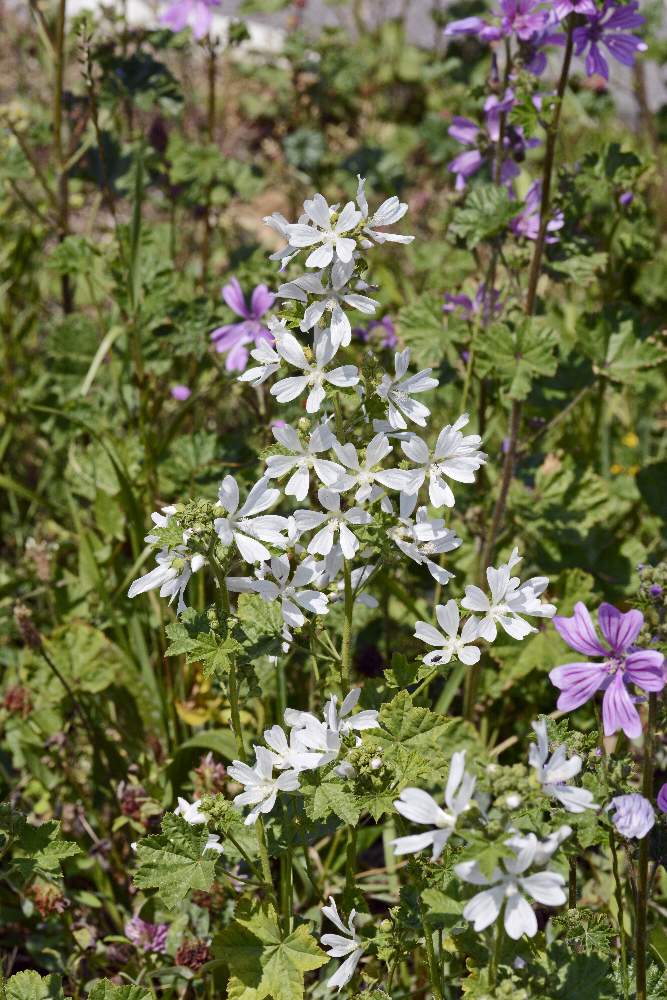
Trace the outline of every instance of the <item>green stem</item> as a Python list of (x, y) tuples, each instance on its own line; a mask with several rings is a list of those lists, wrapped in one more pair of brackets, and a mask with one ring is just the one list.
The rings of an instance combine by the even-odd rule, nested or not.
[[(61, 243), (68, 234), (68, 220), (69, 212), (67, 171), (65, 167), (65, 156), (63, 134), (63, 96), (64, 86), (65, 50), (66, 0), (59, 0), (58, 6), (54, 44), (53, 135), (57, 174), (58, 224), (58, 238)], [(64, 274), (61, 279), (62, 306), (65, 313), (71, 313), (73, 306), (73, 300), (69, 274)]]
[[(640, 842), (639, 849), (636, 924), (636, 1000), (647, 1000), (647, 956), (649, 943), (647, 930), (649, 897), (648, 886), (649, 851), (649, 838), (647, 833)], [(649, 696), (649, 709), (647, 730), (645, 735), (643, 759), (642, 792), (645, 798), (651, 800), (653, 792), (654, 744), (657, 715), (657, 695), (652, 692)]]
[[(569, 16), (565, 52), (558, 85), (555, 106), (547, 131), (542, 177), (539, 232), (535, 244), (529, 274), (525, 305), (525, 316), (530, 317), (534, 316), (537, 299), (537, 288), (541, 270), (551, 204), (551, 191), (556, 149), (563, 99), (570, 71), (573, 49), (574, 18)], [(492, 558), (498, 534), (503, 522), (507, 498), (514, 472), (516, 452), (520, 429), (522, 412), (522, 403), (516, 399), (512, 405), (508, 434), (509, 442), (503, 466), (500, 488), (492, 516), (492, 521), (482, 551), (480, 562), (480, 577), (484, 573)]]
[(264, 881), (271, 894), (277, 910), (280, 909), (273, 882), (264, 823), (263, 817), (260, 816), (255, 825), (262, 875)]
[(615, 889), (615, 897), (618, 915), (622, 985), (624, 1000), (629, 997), (629, 985), (627, 961), (627, 949), (624, 922), (624, 906), (623, 889), (619, 872), (618, 857), (614, 829), (609, 830), (609, 842), (612, 859), (612, 867)]
[(349, 894), (354, 893), (356, 868), (357, 848), (357, 832), (356, 828), (348, 827), (348, 835), (346, 857), (346, 892)]
[(494, 991), (497, 984), (497, 980), (498, 970), (504, 937), (504, 904), (496, 923), (496, 930), (494, 948), (491, 957), (489, 967), (489, 985)]
[(420, 917), (424, 934), (425, 946), (433, 996), (435, 1000), (443, 1000), (440, 984), (440, 976), (433, 944), (433, 938), (432, 933), (428, 927), (425, 913), (422, 901), (420, 896), (419, 901), (419, 907)]
[(576, 858), (572, 857), (569, 860), (568, 902), (568, 907), (575, 910), (577, 901), (577, 863)]
[(352, 589), (352, 573), (350, 561), (345, 559), (343, 568), (344, 576), (344, 615), (341, 654), (341, 679), (342, 697), (346, 696), (350, 689), (352, 624), (354, 599)]

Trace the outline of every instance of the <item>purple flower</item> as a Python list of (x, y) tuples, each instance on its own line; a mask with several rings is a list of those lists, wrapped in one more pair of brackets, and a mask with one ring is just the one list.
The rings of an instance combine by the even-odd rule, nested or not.
[(652, 584), (649, 588), (649, 592), (652, 597), (660, 597), (663, 593), (663, 589), (661, 585), (657, 584)]
[(191, 394), (190, 388), (185, 385), (179, 384), (173, 386), (171, 389), (171, 396), (176, 400), (181, 402), (187, 400)]
[(553, 10), (556, 18), (561, 21), (570, 14), (580, 14), (588, 17), (597, 15), (597, 8), (593, 0), (555, 0)]
[(610, 0), (606, 0), (603, 8), (590, 16), (587, 24), (574, 29), (573, 36), (575, 53), (580, 56), (586, 51), (586, 71), (588, 76), (595, 74), (602, 76), (605, 80), (609, 80), (609, 66), (600, 46), (604, 46), (612, 57), (624, 65), (631, 67), (634, 63), (636, 51), (646, 51), (647, 45), (630, 32), (645, 23), (645, 18), (636, 12), (639, 5), (637, 0), (622, 6), (617, 5)]
[(169, 924), (155, 924), (144, 921), (136, 914), (125, 925), (124, 931), (125, 935), (135, 946), (139, 950), (145, 952), (164, 953), (166, 949), (166, 942)]
[(488, 322), (489, 314), (497, 315), (502, 311), (503, 305), (500, 300), (500, 292), (494, 288), (487, 296), (485, 283), (481, 282), (477, 290), (474, 300), (464, 294), (453, 295), (448, 293), (444, 294), (445, 304), (442, 312), (451, 313), (459, 311), (464, 318), (469, 321), (473, 320), (477, 314), (484, 310), (484, 322)]
[(617, 810), (612, 816), (612, 820), (616, 828), (623, 837), (641, 839), (646, 836), (655, 823), (655, 813), (650, 801), (640, 794), (633, 793), (619, 796), (613, 798), (608, 808)]
[(450, 23), (445, 29), (445, 35), (475, 35), (482, 41), (495, 41), (513, 34), (523, 41), (529, 40), (532, 34), (542, 29), (547, 21), (548, 13), (534, 9), (540, 5), (541, 0), (501, 0), (499, 9), (495, 15), (501, 21), (497, 25), (489, 23), (478, 17), (469, 17)]
[[(530, 187), (524, 202), (524, 207), (520, 213), (511, 220), (510, 226), (515, 235), (531, 240), (536, 240), (539, 232), (540, 222), (541, 192), (541, 180), (537, 179)], [(564, 226), (563, 212), (556, 212), (547, 224), (547, 234), (545, 238), (546, 243), (557, 243), (559, 238), (553, 234)]]
[(661, 787), (657, 795), (656, 803), (658, 807), (663, 813), (667, 813), (667, 781)]
[(364, 328), (355, 328), (353, 333), (366, 344), (373, 337), (381, 336), (380, 344), (380, 348), (393, 349), (398, 345), (398, 340), (393, 322), (389, 316), (385, 315), (381, 320), (373, 320)]
[(666, 683), (662, 671), (664, 657), (659, 651), (637, 649), (634, 643), (644, 623), (644, 616), (636, 609), (623, 614), (610, 604), (603, 603), (598, 610), (598, 622), (607, 645), (600, 641), (588, 611), (583, 602), (577, 602), (572, 618), (556, 616), (552, 621), (564, 641), (575, 650), (588, 656), (604, 658), (601, 663), (577, 662), (556, 667), (549, 674), (552, 683), (561, 690), (557, 705), (559, 710), (570, 711), (584, 704), (599, 690), (603, 691), (603, 722), (605, 735), (610, 736), (622, 728), (628, 738), (635, 739), (641, 735), (641, 722), (632, 697), (625, 686), (630, 682), (645, 691), (660, 692)]
[[(511, 110), (515, 102), (513, 91), (509, 88), (502, 99), (491, 94), (484, 103), (485, 129), (465, 117), (455, 116), (448, 130), (450, 136), (462, 145), (474, 147), (459, 154), (448, 165), (447, 169), (456, 175), (456, 190), (463, 190), (469, 177), (476, 173), (485, 162), (493, 162), (496, 156), (496, 150), (500, 137), (500, 128), (501, 116)], [(503, 136), (503, 151), (508, 155), (502, 159), (500, 182), (511, 187), (511, 182), (519, 173), (517, 162), (524, 160), (526, 148), (539, 144), (539, 140), (526, 140), (520, 127), (506, 125)]]
[(223, 299), (232, 311), (242, 318), (242, 322), (228, 324), (214, 330), (210, 336), (218, 353), (227, 353), (225, 366), (228, 371), (244, 371), (248, 362), (248, 350), (246, 345), (253, 344), (256, 348), (263, 341), (272, 345), (275, 339), (265, 325), (260, 322), (262, 317), (274, 305), (275, 297), (264, 284), (258, 285), (252, 293), (249, 308), (238, 281), (235, 277), (222, 289)]
[(181, 32), (188, 24), (192, 27), (194, 38), (199, 40), (208, 34), (213, 18), (212, 8), (219, 6), (221, 0), (177, 0), (162, 14), (161, 23), (175, 32)]

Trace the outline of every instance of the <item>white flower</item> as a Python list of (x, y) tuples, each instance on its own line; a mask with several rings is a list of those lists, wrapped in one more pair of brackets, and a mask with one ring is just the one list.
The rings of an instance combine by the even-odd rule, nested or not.
[(537, 744), (531, 744), (529, 751), (529, 764), (535, 769), (544, 793), (558, 799), (567, 811), (578, 814), (589, 808), (597, 808), (597, 804), (593, 801), (593, 795), (589, 790), (565, 784), (566, 782), (580, 772), (582, 765), (581, 758), (577, 755), (567, 758), (565, 744), (559, 745), (549, 759), (549, 751), (546, 720), (542, 719), (532, 722), (532, 727), (537, 736)]
[(371, 520), (370, 515), (357, 506), (341, 512), (341, 499), (339, 494), (328, 489), (319, 489), (318, 494), (319, 501), (326, 513), (307, 510), (296, 511), (293, 515), (299, 531), (307, 531), (321, 528), (309, 542), (308, 553), (326, 555), (332, 550), (337, 533), (343, 556), (347, 559), (353, 558), (359, 547), (359, 541), (350, 529), (349, 525), (356, 526), (368, 524)]
[(220, 835), (209, 832), (208, 837), (203, 849), (203, 853), (209, 850), (211, 850), (219, 854), (224, 853), (224, 848), (222, 844), (220, 844)]
[(206, 824), (207, 818), (205, 814), (200, 811), (200, 802), (196, 800), (189, 804), (186, 799), (178, 796), (178, 806), (174, 811), (174, 815), (181, 816), (188, 824), (193, 825)]
[(438, 437), (432, 455), (425, 441), (415, 435), (400, 443), (405, 454), (418, 467), (409, 471), (409, 484), (405, 488), (405, 492), (416, 495), (428, 476), (430, 502), (436, 507), (446, 506), (453, 507), (455, 503), (454, 495), (443, 477), (447, 477), (457, 482), (472, 483), (475, 479), (474, 474), (485, 461), (487, 456), (477, 448), (482, 441), (478, 435), (463, 435), (460, 430), (469, 422), (469, 416), (465, 413), (452, 425), (448, 425), (442, 429)]
[[(177, 513), (178, 508), (174, 504), (161, 508), (161, 512), (153, 512), (151, 515), (151, 519), (157, 527), (166, 527), (173, 515)], [(159, 535), (149, 534), (143, 539), (147, 542), (156, 543), (159, 539)]]
[(454, 575), (431, 559), (431, 556), (452, 551), (462, 544), (461, 539), (452, 531), (446, 528), (443, 518), (430, 519), (426, 506), (418, 507), (415, 520), (411, 518), (417, 499), (416, 494), (412, 496), (401, 493), (399, 507), (399, 516), (388, 532), (389, 537), (405, 555), (419, 565), (425, 565), (435, 580), (445, 586)]
[(290, 563), (287, 556), (271, 556), (270, 567), (274, 581), (261, 578), (252, 583), (252, 588), (267, 602), (280, 600), (283, 619), (287, 626), (297, 628), (303, 626), (306, 620), (301, 609), (315, 615), (327, 614), (328, 609), (328, 597), (314, 589), (305, 589), (307, 584), (311, 582), (317, 574), (317, 570), (312, 560), (305, 560), (297, 566), (290, 580)]
[(271, 729), (264, 731), (264, 738), (271, 753), (274, 766), (279, 770), (291, 769), (297, 772), (318, 768), (324, 763), (328, 762), (321, 753), (310, 753), (299, 738), (299, 731), (295, 729), (291, 731), (289, 739), (283, 728), (275, 724)]
[(293, 471), (284, 491), (286, 495), (294, 496), (298, 501), (303, 501), (308, 493), (310, 482), (310, 470), (313, 469), (322, 483), (327, 486), (333, 485), (345, 471), (340, 464), (317, 456), (333, 448), (334, 438), (327, 424), (323, 423), (316, 427), (309, 437), (308, 443), (304, 446), (296, 430), (290, 425), (271, 428), (275, 438), (291, 455), (272, 455), (267, 458), (266, 478), (281, 478)]
[(327, 267), (335, 257), (343, 263), (349, 263), (357, 244), (355, 239), (344, 235), (355, 230), (362, 218), (361, 212), (356, 209), (352, 201), (348, 202), (341, 211), (337, 212), (335, 206), (330, 207), (323, 196), (317, 192), (312, 199), (304, 201), (304, 211), (311, 223), (286, 224), (285, 231), (291, 249), (300, 249), (306, 247), (315, 247), (305, 261), (306, 267), (321, 268)]
[(322, 720), (317, 719), (312, 713), (287, 708), (284, 715), (285, 722), (291, 727), (299, 731), (299, 739), (307, 747), (330, 755), (329, 760), (333, 760), (339, 753), (343, 737), (355, 732), (379, 727), (378, 712), (374, 710), (365, 710), (355, 714), (351, 714), (359, 699), (361, 692), (361, 688), (353, 688), (344, 699), (339, 710), (337, 706), (337, 697), (333, 694), (325, 705)]
[(290, 364), (302, 370), (304, 374), (297, 376), (290, 376), (275, 383), (270, 390), (277, 400), (282, 403), (294, 400), (305, 390), (309, 389), (306, 403), (306, 409), (308, 413), (318, 412), (326, 394), (325, 383), (341, 388), (351, 387), (359, 383), (359, 372), (355, 365), (344, 365), (325, 372), (326, 367), (334, 356), (336, 348), (328, 330), (316, 330), (314, 340), (314, 361), (308, 360), (301, 345), (290, 332), (277, 337), (276, 346), (279, 354)]
[(281, 362), (281, 358), (274, 348), (265, 341), (263, 339), (257, 348), (250, 351), (250, 356), (260, 364), (256, 367), (248, 368), (242, 374), (238, 376), (238, 381), (250, 382), (255, 386), (259, 386), (264, 382), (280, 368)]
[(531, 898), (542, 905), (557, 906), (566, 903), (566, 895), (563, 889), (565, 882), (563, 876), (556, 872), (542, 871), (529, 875), (523, 875), (532, 865), (541, 866), (545, 864), (559, 845), (571, 832), (571, 827), (564, 826), (541, 844), (533, 834), (512, 837), (505, 842), (514, 852), (514, 858), (504, 858), (501, 866), (494, 869), (490, 879), (484, 875), (476, 861), (467, 861), (457, 864), (454, 870), (460, 878), (475, 885), (489, 887), (471, 898), (464, 908), (463, 916), (472, 923), (476, 931), (484, 930), (497, 920), (504, 905), (504, 927), (510, 938), (517, 940), (524, 934), (532, 938), (537, 932), (537, 921), (531, 906), (525, 897)]
[(297, 300), (307, 304), (309, 295), (315, 296), (315, 300), (306, 308), (299, 328), (305, 332), (319, 324), (326, 312), (330, 312), (330, 326), (331, 336), (336, 348), (349, 345), (351, 341), (351, 324), (342, 306), (345, 305), (366, 315), (373, 315), (378, 304), (375, 300), (353, 291), (346, 285), (355, 267), (353, 259), (347, 265), (334, 260), (329, 278), (326, 271), (322, 271), (317, 274), (306, 274), (280, 286), (277, 293), (279, 297)]
[(390, 488), (401, 489), (404, 481), (400, 470), (385, 470), (376, 468), (393, 449), (386, 436), (381, 433), (375, 435), (366, 447), (362, 462), (353, 443), (341, 444), (334, 440), (333, 448), (338, 459), (351, 472), (347, 473), (342, 470), (338, 481), (333, 484), (333, 489), (339, 492), (346, 492), (355, 486), (358, 487), (353, 498), (358, 502), (377, 499), (380, 492), (377, 483)]
[[(357, 174), (358, 186), (356, 200), (364, 220), (363, 233), (376, 243), (393, 242), (397, 243), (408, 244), (414, 240), (414, 236), (408, 236), (379, 232), (376, 228), (391, 225), (398, 221), (404, 216), (408, 209), (407, 203), (401, 203), (397, 197), (393, 196), (385, 200), (376, 211), (372, 217), (368, 218), (368, 205), (365, 193), (365, 179)], [(368, 246), (371, 244), (364, 241), (361, 245)]]
[(234, 477), (227, 475), (219, 488), (219, 497), (216, 505), (226, 511), (228, 516), (214, 519), (214, 528), (223, 545), (230, 546), (234, 541), (244, 561), (252, 563), (270, 560), (271, 553), (262, 542), (266, 542), (282, 548), (286, 544), (281, 532), (287, 527), (286, 518), (278, 515), (262, 515), (262, 512), (274, 505), (280, 496), (279, 490), (269, 488), (266, 478), (261, 479), (252, 489), (248, 495), (244, 504), (239, 508), (239, 489)]
[(340, 930), (341, 934), (326, 933), (321, 936), (320, 940), (323, 947), (328, 949), (327, 954), (332, 958), (340, 958), (348, 956), (335, 973), (327, 982), (327, 987), (340, 989), (349, 982), (364, 951), (364, 946), (357, 936), (355, 927), (356, 909), (351, 911), (347, 926), (341, 921), (334, 898), (330, 896), (328, 906), (322, 907), (322, 913)]
[(234, 803), (240, 806), (249, 804), (254, 806), (245, 818), (245, 824), (250, 825), (256, 822), (260, 814), (269, 813), (274, 807), (278, 791), (296, 791), (300, 785), (296, 770), (283, 770), (275, 777), (273, 776), (274, 756), (270, 750), (258, 746), (255, 747), (256, 761), (254, 768), (238, 760), (233, 761), (228, 771), (229, 776), (244, 786), (246, 790), (235, 796)]
[(552, 617), (556, 611), (555, 606), (539, 601), (539, 595), (547, 588), (548, 580), (545, 576), (533, 578), (521, 585), (519, 578), (510, 576), (512, 568), (522, 560), (515, 547), (507, 563), (497, 568), (487, 567), (486, 574), (490, 592), (490, 598), (477, 586), (470, 585), (466, 587), (465, 596), (461, 603), (463, 608), (483, 615), (479, 627), (479, 636), (489, 642), (495, 641), (497, 634), (497, 624), (501, 625), (506, 633), (516, 639), (522, 639), (537, 630), (519, 615), (526, 614), (539, 617)]
[(387, 417), (390, 428), (397, 430), (407, 429), (406, 417), (421, 427), (426, 426), (426, 419), (430, 414), (430, 410), (422, 403), (410, 397), (438, 387), (438, 380), (430, 376), (432, 369), (425, 369), (414, 375), (407, 376), (411, 349), (407, 348), (395, 354), (395, 373), (393, 377), (385, 373), (375, 393), (389, 405)]
[(449, 771), (445, 794), (446, 811), (440, 807), (429, 793), (416, 788), (404, 788), (394, 805), (398, 812), (408, 819), (419, 824), (432, 826), (433, 829), (425, 833), (395, 839), (391, 842), (397, 855), (422, 851), (425, 847), (432, 846), (432, 861), (438, 859), (455, 828), (458, 817), (469, 808), (475, 784), (475, 778), (465, 771), (465, 751), (453, 753)]
[(187, 607), (184, 601), (184, 593), (191, 576), (206, 564), (205, 556), (198, 554), (189, 554), (184, 546), (179, 546), (174, 549), (163, 548), (156, 556), (157, 567), (133, 582), (128, 591), (128, 597), (133, 598), (138, 595), (159, 588), (160, 597), (170, 597), (170, 605), (177, 596), (177, 614), (182, 613)]
[(449, 663), (452, 657), (469, 666), (478, 662), (481, 654), (479, 648), (472, 644), (479, 636), (478, 621), (474, 616), (467, 619), (459, 636), (460, 613), (456, 601), (450, 600), (444, 605), (436, 605), (435, 610), (436, 617), (445, 635), (425, 621), (416, 621), (415, 637), (437, 648), (422, 659), (424, 663), (431, 666)]

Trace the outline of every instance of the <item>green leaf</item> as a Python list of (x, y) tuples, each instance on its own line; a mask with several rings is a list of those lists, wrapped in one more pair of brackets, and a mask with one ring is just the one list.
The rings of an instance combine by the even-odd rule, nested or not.
[(147, 837), (138, 842), (136, 851), (137, 868), (134, 874), (134, 882), (140, 888), (155, 888), (166, 907), (171, 910), (194, 889), (207, 891), (213, 882), (217, 857), (213, 852), (203, 852), (209, 835), (205, 827), (189, 825), (185, 820), (172, 814), (167, 814), (162, 821), (162, 830), (160, 834)]
[(171, 642), (165, 654), (169, 656), (186, 654), (186, 663), (201, 663), (205, 677), (227, 675), (231, 662), (230, 658), (239, 648), (239, 644), (227, 630), (223, 636), (213, 629), (207, 613), (188, 609), (177, 622), (167, 625), (166, 632)]
[(141, 986), (125, 985), (115, 985), (109, 979), (100, 980), (94, 984), (88, 996), (88, 1000), (146, 1000), (151, 997), (150, 991)]
[(554, 331), (543, 326), (541, 320), (524, 319), (515, 330), (503, 323), (494, 324), (479, 345), (477, 367), (478, 373), (483, 376), (489, 375), (499, 379), (511, 400), (523, 400), (528, 396), (534, 379), (540, 376), (552, 376), (558, 367), (554, 352), (558, 337)]
[(664, 346), (652, 339), (642, 340), (634, 334), (632, 321), (627, 321), (622, 324), (620, 329), (609, 337), (605, 360), (600, 367), (600, 373), (613, 381), (631, 383), (639, 371), (654, 367), (667, 361), (667, 351)]
[(452, 894), (436, 888), (425, 888), (420, 895), (425, 909), (427, 925), (434, 929), (448, 929), (452, 927), (459, 921), (464, 906)]
[(315, 792), (311, 800), (306, 803), (306, 808), (309, 818), (313, 820), (325, 819), (332, 813), (341, 819), (344, 823), (354, 826), (358, 823), (361, 810), (360, 804), (348, 785), (339, 780), (328, 780), (315, 787)]
[(242, 644), (244, 655), (252, 661), (263, 655), (271, 655), (281, 653), (283, 621), (279, 602), (265, 602), (258, 594), (240, 594), (237, 606), (238, 624), (243, 635)]
[(477, 185), (467, 198), (464, 206), (457, 211), (449, 229), (457, 236), (465, 241), (468, 248), (472, 248), (481, 242), (490, 240), (502, 234), (507, 228), (511, 220), (521, 209), (520, 203), (512, 201), (506, 188), (492, 184)]
[(43, 976), (34, 971), (23, 971), (14, 975), (6, 982), (4, 987), (7, 1000), (64, 1000), (64, 996), (60, 977), (54, 974)]
[(402, 307), (398, 313), (398, 332), (401, 338), (410, 347), (413, 360), (418, 366), (439, 366), (450, 338), (449, 331), (443, 320), (442, 297), (434, 295), (426, 295)]
[(229, 1000), (263, 1000), (266, 996), (277, 1000), (300, 1000), (304, 993), (304, 973), (319, 968), (327, 963), (328, 958), (321, 950), (307, 927), (302, 923), (287, 936), (280, 926), (274, 908), (267, 905), (253, 913), (248, 905), (239, 905), (235, 920), (217, 936), (215, 950), (217, 955), (225, 960), (231, 974), (228, 989)]
[(410, 750), (427, 750), (437, 746), (438, 738), (447, 728), (448, 721), (443, 717), (437, 715), (428, 709), (413, 706), (412, 699), (406, 691), (401, 691), (388, 703), (383, 706), (379, 714), (381, 729), (370, 731), (373, 741), (391, 747), (397, 745)]
[(9, 867), (14, 877), (25, 883), (35, 876), (40, 874), (46, 877), (61, 873), (61, 862), (67, 858), (78, 855), (82, 852), (76, 843), (62, 839), (60, 835), (60, 823), (55, 820), (48, 821), (39, 826), (30, 825), (24, 817), (7, 804), (3, 804), (0, 808), (0, 850), (7, 839), (12, 839), (12, 855)]
[(595, 281), (599, 272), (606, 266), (608, 254), (599, 252), (588, 255), (573, 255), (561, 261), (550, 262), (549, 268), (566, 277), (583, 287), (589, 285)]

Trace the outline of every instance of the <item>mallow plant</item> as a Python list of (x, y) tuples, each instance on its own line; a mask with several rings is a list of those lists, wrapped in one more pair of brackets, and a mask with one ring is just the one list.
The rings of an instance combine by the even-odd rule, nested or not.
[[(497, 642), (521, 644), (556, 616), (545, 575), (521, 574), (518, 547), (486, 567), (481, 580), (467, 580), (446, 565), (463, 541), (448, 525), (452, 508), (466, 501), (488, 459), (466, 413), (453, 413), (444, 427), (433, 422), (428, 399), (439, 378), (429, 369), (414, 371), (408, 349), (398, 350), (388, 371), (373, 352), (351, 352), (349, 310), (373, 313), (373, 256), (379, 244), (407, 244), (412, 237), (394, 232), (408, 207), (392, 196), (371, 213), (360, 177), (355, 200), (330, 205), (319, 193), (305, 202), (298, 222), (275, 215), (265, 220), (284, 240), (274, 259), (297, 273), (278, 289), (276, 307), (239, 378), (249, 391), (280, 404), (260, 467), (224, 477), (216, 494), (178, 499), (154, 514), (148, 541), (157, 565), (131, 583), (130, 598), (154, 590), (176, 607), (177, 620), (167, 626), (171, 654), (199, 664), (227, 705), (235, 752), (224, 791), (180, 802), (157, 831), (133, 844), (137, 901), (185, 913), (193, 892), (208, 892), (218, 880), (229, 886), (230, 904), (210, 931), (208, 971), (234, 996), (290, 998), (344, 990), (376, 996), (403, 995), (407, 981), (440, 1000), (461, 995), (528, 995), (537, 978), (558, 997), (558, 964), (571, 926), (587, 927), (591, 912), (582, 900), (590, 847), (610, 850), (617, 923), (603, 932), (619, 943), (617, 994), (629, 997), (633, 962), (639, 998), (646, 978), (647, 839), (655, 820), (650, 778), (655, 701), (664, 684), (663, 655), (640, 641), (643, 614), (601, 606), (599, 637), (583, 604), (554, 622), (568, 645), (594, 660), (552, 669), (560, 716), (602, 695), (599, 737), (582, 738), (563, 721), (537, 717), (526, 735), (524, 763), (502, 766), (473, 724), (433, 708), (429, 693), (435, 681), (461, 684), (462, 673), (479, 670), (484, 651)], [(365, 681), (353, 664), (352, 637), (369, 608), (377, 608), (393, 571), (408, 563), (417, 568), (433, 600), (414, 604), (413, 630), (422, 657), (413, 666), (396, 654), (382, 682)], [(622, 729), (630, 740), (644, 739), (644, 777), (639, 779), (626, 749), (616, 761), (608, 738)], [(274, 704), (264, 703), (264, 725), (252, 726), (247, 709), (261, 683), (263, 693), (273, 684)], [(382, 871), (395, 889), (393, 899), (373, 891), (372, 873)], [(648, 723), (641, 692), (649, 693)]]

